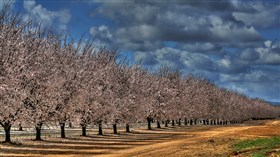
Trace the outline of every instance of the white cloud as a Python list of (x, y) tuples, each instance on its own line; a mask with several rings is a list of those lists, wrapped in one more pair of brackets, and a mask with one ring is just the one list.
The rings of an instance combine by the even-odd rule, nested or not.
[(153, 40), (157, 38), (158, 36), (158, 31), (157, 27), (149, 25), (144, 24), (140, 24), (140, 25), (124, 27), (118, 28), (115, 33), (115, 34), (117, 37), (118, 38), (124, 38), (130, 40), (124, 42), (128, 42), (140, 40)]
[(273, 25), (279, 21), (279, 16), (277, 16), (277, 14), (279, 15), (279, 11), (280, 7), (279, 3), (273, 6), (272, 5), (266, 6), (263, 4), (259, 2), (256, 2), (251, 4), (251, 5), (255, 10), (255, 12), (247, 13), (249, 12), (233, 12), (232, 14), (235, 19), (243, 22), (247, 25), (250, 26), (255, 25), (253, 26), (264, 27), (268, 27), (272, 25)]
[(250, 93), (248, 90), (248, 88), (247, 90), (245, 86), (244, 88), (244, 86), (232, 83), (231, 83), (227, 85), (227, 88), (238, 92), (240, 93), (247, 94), (245, 93)]
[(265, 79), (266, 75), (263, 71), (257, 70), (253, 71), (250, 71), (252, 72), (248, 73), (244, 76), (245, 80), (252, 81), (262, 81), (264, 77)]
[(272, 44), (272, 43), (273, 42), (268, 40), (264, 42), (264, 44), (265, 46), (270, 48)]
[(264, 69), (262, 70), (253, 70), (242, 73), (231, 75), (233, 74), (219, 74), (219, 84), (224, 87), (249, 95), (251, 97), (261, 97), (267, 100), (274, 101), (280, 101), (279, 93), (280, 87), (280, 75), (279, 71), (278, 73), (274, 71), (268, 71)]
[[(160, 12), (157, 16), (157, 20), (161, 22), (162, 23), (172, 24), (175, 25), (182, 27), (183, 29), (187, 31), (191, 30), (195, 30), (199, 29), (200, 26), (203, 26), (208, 24), (208, 22), (205, 16), (199, 17), (189, 16), (185, 14), (182, 13), (169, 10), (169, 11), (161, 13)], [(174, 20), (175, 19), (177, 20)]]
[(259, 60), (257, 60), (257, 63), (272, 64), (276, 64), (280, 65), (280, 55), (279, 51), (280, 49), (279, 45), (280, 43), (278, 42), (272, 43), (272, 41), (265, 41), (264, 43), (264, 47), (259, 47), (255, 48), (255, 50), (259, 55)]
[(218, 64), (222, 69), (226, 68), (224, 69), (229, 69), (231, 66), (231, 60), (227, 57), (225, 58), (224, 58), (219, 61), (218, 60)]
[(205, 53), (203, 52), (208, 53), (214, 51), (216, 53), (220, 53), (218, 52), (217, 51), (218, 47), (214, 44), (210, 42), (206, 42), (202, 43), (201, 42), (197, 42), (195, 43), (184, 43), (182, 47), (184, 50), (188, 50), (192, 52), (201, 53)]
[(98, 27), (91, 27), (90, 30), (90, 34), (95, 37), (99, 39), (100, 40), (112, 40), (113, 36), (110, 31), (108, 27), (104, 25), (102, 25)]
[(232, 22), (226, 21), (228, 22), (223, 21), (220, 17), (214, 16), (209, 16), (210, 22), (209, 22), (212, 26), (209, 30), (213, 33), (214, 39), (221, 41), (248, 41), (259, 40), (260, 38), (260, 36), (256, 29), (252, 26), (248, 27), (242, 26), (238, 26)]
[(70, 21), (71, 17), (69, 10), (63, 9), (64, 10), (55, 11), (51, 11), (46, 8), (45, 8), (40, 4), (35, 4), (37, 3), (33, 0), (25, 0), (23, 3), (24, 7), (26, 10), (28, 14), (27, 15), (37, 22), (41, 22), (41, 23), (45, 28), (46, 26), (48, 27), (52, 26), (56, 21), (58, 24), (58, 28), (62, 29), (60, 30), (65, 30), (67, 29), (67, 25)]
[(200, 70), (213, 70), (213, 61), (206, 55), (198, 53), (193, 53), (186, 51), (178, 49), (167, 47), (163, 47), (165, 48), (160, 48), (154, 51), (145, 52), (137, 51), (134, 56), (135, 59), (143, 61), (143, 63), (148, 63), (156, 67), (160, 67), (161, 65), (165, 65), (167, 64), (175, 67), (181, 69), (185, 69), (185, 71), (190, 72), (196, 72)]

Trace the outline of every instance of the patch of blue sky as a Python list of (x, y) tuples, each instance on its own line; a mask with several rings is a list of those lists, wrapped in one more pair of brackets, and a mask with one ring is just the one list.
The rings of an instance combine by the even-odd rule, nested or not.
[(163, 42), (164, 46), (172, 48), (176, 48), (178, 45), (178, 43), (173, 41), (165, 41)]

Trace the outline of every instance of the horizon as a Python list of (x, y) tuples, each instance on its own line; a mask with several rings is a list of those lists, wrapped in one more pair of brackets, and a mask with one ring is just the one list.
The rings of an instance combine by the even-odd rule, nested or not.
[[(171, 65), (179, 69), (185, 74), (201, 74), (220, 87), (240, 92), (252, 98), (261, 98), (270, 103), (275, 102), (280, 105), (280, 56), (279, 49), (280, 5), (278, 1), (188, 1), (183, 2), (175, 0), (171, 2), (163, 1), (158, 1), (154, 2), (147, 0), (144, 2), (119, 0), (115, 1), (110, 0), (102, 1), (93, 0), (91, 1), (70, 1), (66, 4), (65, 1), (17, 1), (12, 1), (14, 11), (20, 10), (24, 12), (24, 16), (29, 17), (35, 21), (41, 21), (43, 27), (55, 27), (57, 32), (65, 32), (75, 39), (79, 39), (84, 33), (86, 38), (95, 38), (97, 42), (101, 42), (110, 48), (118, 50), (121, 56), (131, 59), (134, 61), (142, 60), (144, 66), (154, 69), (167, 64)], [(2, 1), (0, 4), (1, 7), (9, 1)]]

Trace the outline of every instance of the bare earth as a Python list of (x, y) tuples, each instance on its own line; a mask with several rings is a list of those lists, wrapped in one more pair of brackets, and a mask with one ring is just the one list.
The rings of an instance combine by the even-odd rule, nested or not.
[[(233, 156), (231, 145), (241, 139), (248, 139), (261, 137), (280, 136), (280, 120), (274, 120), (270, 121), (250, 121), (242, 125), (222, 126), (197, 126), (193, 127), (185, 126), (180, 126), (158, 129), (150, 131), (143, 129), (136, 129), (131, 133), (128, 134), (121, 131), (119, 135), (112, 135), (109, 130), (105, 130), (106, 135), (102, 136), (99, 136), (92, 133), (87, 137), (73, 136), (62, 140), (59, 138), (47, 138), (47, 140), (42, 141), (22, 140), (20, 145), (0, 144), (0, 156), (66, 156), (106, 156), (110, 157), (139, 156), (154, 156), (158, 157), (171, 156), (200, 156), (204, 157), (219, 156), (223, 157), (228, 156)], [(278, 156), (275, 154), (271, 154), (271, 156)], [(280, 147), (275, 150), (280, 151)], [(240, 157), (245, 155), (239, 154)]]

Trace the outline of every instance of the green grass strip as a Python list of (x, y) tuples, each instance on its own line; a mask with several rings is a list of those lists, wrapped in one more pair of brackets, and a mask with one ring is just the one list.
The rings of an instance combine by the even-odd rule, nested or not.
[[(280, 136), (274, 136), (276, 137), (262, 138), (241, 141), (238, 143), (233, 145), (233, 150), (239, 154), (242, 153), (248, 153), (251, 155), (249, 156), (258, 157), (265, 157), (267, 153), (268, 153), (274, 150), (272, 149), (279, 148), (280, 146)], [(275, 153), (278, 154), (279, 152), (279, 151)]]

